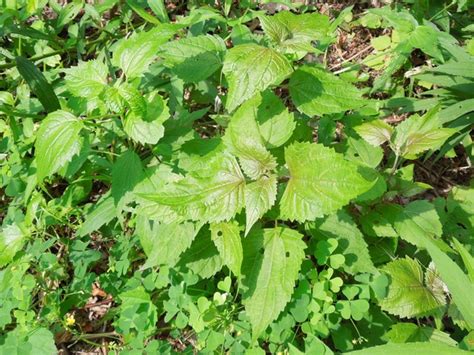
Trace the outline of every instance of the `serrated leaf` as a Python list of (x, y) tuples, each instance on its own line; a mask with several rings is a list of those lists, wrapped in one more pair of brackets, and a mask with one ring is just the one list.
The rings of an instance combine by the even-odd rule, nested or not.
[(366, 141), (370, 144), (374, 146), (378, 146), (390, 140), (393, 131), (393, 127), (384, 121), (379, 119), (371, 121), (362, 123), (362, 124), (354, 127), (354, 130)]
[(319, 144), (303, 143), (294, 143), (285, 149), (285, 158), (290, 174), (290, 179), (280, 202), (280, 211), (282, 218), (303, 222), (328, 214), (333, 213), (348, 203), (354, 198), (373, 187), (374, 181), (367, 181), (359, 172), (357, 165), (344, 159), (342, 155), (335, 152), (331, 149)]
[(142, 144), (157, 144), (160, 139), (164, 136), (164, 128), (163, 124), (170, 116), (169, 110), (165, 102), (160, 95), (151, 95), (147, 100), (146, 109), (146, 113), (144, 116), (141, 111), (134, 110), (130, 111), (125, 120), (124, 125), (124, 130), (133, 140)]
[(230, 120), (223, 139), (230, 152), (238, 157), (244, 171), (250, 178), (255, 179), (272, 170), (276, 167), (276, 159), (268, 152), (267, 148), (274, 148), (283, 144), (290, 138), (295, 127), (293, 115), (289, 113), (280, 100), (272, 93), (267, 91), (256, 95), (239, 107)]
[(343, 211), (339, 211), (338, 213), (327, 217), (323, 220), (316, 223), (316, 229), (311, 231), (316, 238), (334, 239), (338, 242), (333, 254), (340, 254), (344, 255), (344, 262), (343, 266), (344, 271), (350, 274), (355, 274), (365, 272), (375, 273), (376, 269), (373, 264), (369, 253), (367, 244), (363, 236), (349, 214)]
[(0, 232), (0, 268), (5, 267), (8, 263), (12, 261), (16, 253), (22, 249), (25, 242), (26, 234), (22, 228), (16, 224), (12, 224), (10, 225), (5, 225)]
[(253, 44), (243, 44), (230, 49), (226, 55), (223, 68), (223, 72), (227, 79), (229, 84), (229, 90), (226, 103), (226, 108), (231, 112), (246, 100), (252, 97), (258, 92), (266, 89), (270, 86), (279, 84), (292, 73), (292, 68), (290, 62), (282, 55), (278, 53), (273, 49)]
[(73, 66), (64, 70), (65, 74), (65, 85), (68, 91), (75, 96), (95, 100), (96, 100), (106, 87), (108, 83), (107, 81), (108, 71), (107, 65), (97, 59), (84, 62), (80, 62), (77, 66)]
[(164, 64), (172, 69), (177, 76), (187, 82), (198, 82), (207, 78), (219, 69), (222, 65), (224, 54), (226, 47), (224, 42), (219, 36), (203, 35), (202, 36), (190, 37), (175, 41), (168, 42), (160, 47), (159, 56), (164, 59)]
[(351, 109), (355, 109), (361, 107), (366, 104), (366, 100), (363, 99), (359, 90), (349, 83), (322, 68), (304, 65), (293, 73), (290, 79), (289, 88), (291, 97), (295, 105), (299, 111), (310, 116), (344, 112)]
[(436, 237), (441, 237), (442, 233), (442, 225), (435, 208), (431, 203), (425, 200), (421, 200), (417, 201), (414, 201), (406, 205), (395, 217), (395, 221), (394, 226), (401, 238), (413, 244), (417, 245), (418, 240), (418, 236), (420, 236), (432, 239)]
[(247, 235), (254, 224), (259, 219), (274, 205), (277, 193), (277, 180), (275, 175), (270, 175), (269, 177), (265, 176), (260, 177), (257, 181), (252, 182), (246, 185), (244, 190), (245, 198), (246, 224), (245, 235)]
[(55, 173), (61, 168), (71, 161), (72, 157), (80, 152), (82, 141), (80, 134), (83, 124), (80, 120), (70, 113), (62, 110), (58, 110), (48, 115), (42, 122), (37, 134), (37, 138), (35, 146), (35, 152), (37, 164), (37, 176), (39, 181)]
[(114, 200), (115, 205), (119, 205), (127, 193), (131, 193), (136, 184), (140, 181), (143, 175), (143, 169), (140, 158), (133, 150), (127, 150), (118, 157), (112, 168), (112, 181), (111, 194)]
[(194, 274), (198, 275), (202, 278), (207, 278), (211, 277), (219, 271), (220, 271), (223, 265), (223, 261), (211, 238), (211, 233), (207, 227), (203, 227), (198, 234), (189, 248), (181, 256), (178, 265), (188, 267)]
[(315, 52), (316, 50), (312, 43), (314, 41), (324, 39), (328, 34), (330, 27), (329, 17), (318, 13), (294, 14), (288, 11), (282, 11), (272, 16), (259, 16), (259, 19), (265, 32), (277, 46), (287, 53), (308, 52)]
[(417, 246), (426, 248), (434, 263), (437, 271), (449, 290), (455, 305), (459, 310), (463, 318), (470, 329), (474, 329), (474, 311), (471, 300), (471, 299), (465, 296), (474, 294), (474, 284), (470, 281), (468, 277), (454, 261), (445, 253), (439, 249), (435, 243), (431, 240), (419, 235), (419, 240), (416, 244)]
[(252, 325), (252, 336), (254, 340), (265, 330), (272, 321), (276, 319), (291, 297), (304, 254), (305, 244), (302, 240), (302, 235), (293, 229), (277, 227), (272, 229), (255, 230), (243, 240), (244, 256), (242, 271), (243, 276), (242, 285), (245, 289), (242, 302)]
[(191, 172), (186, 176), (177, 181), (174, 181), (164, 186), (154, 193), (141, 196), (164, 206), (167, 206), (184, 220), (189, 219), (197, 221), (219, 222), (231, 219), (237, 213), (241, 210), (244, 204), (244, 193), (245, 179), (235, 158), (227, 154), (218, 154), (208, 161), (206, 166), (199, 170)]
[(121, 39), (113, 51), (112, 64), (121, 68), (127, 77), (131, 78), (139, 76), (143, 73), (157, 56), (159, 47), (166, 42), (172, 37), (179, 27), (178, 25), (163, 24), (155, 26), (152, 30), (145, 32), (135, 33), (128, 38)]
[(140, 91), (130, 84), (126, 82), (117, 81), (114, 85), (106, 88), (101, 98), (105, 101), (107, 108), (113, 112), (117, 113), (121, 113), (128, 109), (133, 113), (139, 117), (146, 117), (147, 111), (147, 103), (144, 97)]
[(212, 240), (218, 250), (222, 260), (234, 274), (239, 277), (241, 273), (243, 254), (239, 225), (235, 222), (223, 222), (216, 224), (211, 224), (210, 227)]
[(456, 132), (456, 130), (452, 128), (443, 128), (440, 124), (437, 113), (438, 109), (435, 108), (423, 116), (414, 115), (400, 123), (395, 129), (394, 136), (392, 140), (395, 152), (404, 157), (410, 159), (414, 159), (419, 154), (429, 149), (434, 150), (438, 149), (448, 138)]
[(137, 222), (137, 233), (140, 239), (140, 242), (147, 257), (146, 261), (143, 268), (156, 267), (156, 266), (165, 265), (170, 267), (174, 267), (178, 261), (181, 254), (188, 249), (202, 226), (190, 222), (166, 224), (153, 222), (140, 215)]
[(436, 314), (446, 303), (446, 296), (442, 288), (429, 288), (424, 281), (424, 274), (420, 264), (415, 260), (408, 257), (393, 261), (385, 265), (382, 269), (390, 278), (390, 282), (387, 296), (379, 303), (382, 309), (390, 313), (398, 316), (402, 318), (422, 317), (423, 316)]

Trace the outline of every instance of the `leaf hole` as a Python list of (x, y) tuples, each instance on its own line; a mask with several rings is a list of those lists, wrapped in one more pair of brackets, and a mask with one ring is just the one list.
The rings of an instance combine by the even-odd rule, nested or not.
[(290, 256), (290, 252), (287, 251), (285, 254), (287, 258)]
[(264, 253), (264, 248), (260, 248), (259, 253), (263, 255)]
[(217, 234), (218, 237), (221, 237), (223, 235), (222, 231), (218, 231)]

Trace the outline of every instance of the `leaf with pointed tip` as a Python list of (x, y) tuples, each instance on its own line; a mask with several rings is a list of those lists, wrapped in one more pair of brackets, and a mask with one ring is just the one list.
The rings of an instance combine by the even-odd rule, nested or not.
[(305, 244), (302, 240), (302, 235), (293, 229), (277, 227), (278, 228), (256, 230), (243, 240), (244, 259), (242, 270), (243, 277), (242, 284), (244, 288), (243, 303), (252, 327), (252, 336), (255, 341), (272, 321), (276, 319), (291, 297), (304, 255)]
[(315, 52), (316, 48), (312, 44), (313, 41), (324, 39), (328, 34), (331, 25), (328, 16), (317, 13), (294, 14), (289, 11), (282, 11), (272, 16), (259, 16), (262, 27), (271, 40), (287, 53), (308, 52)]
[(285, 158), (290, 174), (290, 179), (280, 202), (280, 213), (283, 218), (302, 222), (333, 213), (348, 203), (354, 198), (367, 191), (373, 186), (374, 181), (370, 181), (360, 174), (358, 165), (344, 159), (342, 155), (329, 148), (319, 144), (303, 143), (299, 142), (291, 145), (285, 149)]
[(15, 58), (16, 64), (19, 73), (24, 78), (31, 90), (36, 96), (47, 112), (53, 112), (60, 109), (61, 107), (58, 99), (51, 84), (47, 81), (43, 74), (36, 66), (36, 65), (24, 57), (19, 56)]
[(390, 276), (390, 282), (387, 296), (380, 301), (380, 305), (383, 310), (403, 318), (419, 317), (436, 314), (446, 303), (446, 296), (442, 287), (431, 288), (424, 281), (424, 274), (419, 262), (408, 257), (393, 261), (385, 265), (382, 270)]
[(406, 205), (395, 217), (395, 221), (394, 225), (395, 229), (402, 239), (403, 239), (415, 245), (422, 246), (417, 244), (420, 236), (432, 239), (436, 237), (441, 237), (442, 233), (442, 225), (434, 205), (426, 200), (420, 200), (418, 201), (414, 201)]
[(239, 225), (235, 222), (223, 222), (210, 225), (211, 237), (223, 261), (236, 276), (240, 276), (243, 256)]
[(124, 130), (133, 140), (142, 144), (156, 144), (164, 135), (164, 128), (163, 124), (170, 116), (169, 110), (165, 102), (160, 95), (153, 95), (148, 98), (146, 106), (146, 113), (144, 116), (141, 112), (137, 112), (134, 110), (130, 111), (125, 120), (124, 125)]
[(73, 66), (64, 70), (65, 74), (65, 86), (69, 92), (78, 97), (82, 97), (93, 100), (97, 99), (106, 87), (108, 83), (107, 81), (108, 71), (107, 65), (97, 59), (84, 62), (80, 62), (77, 66)]
[(445, 128), (441, 126), (438, 116), (438, 109), (436, 106), (435, 108), (426, 113), (424, 116), (414, 115), (400, 123), (395, 129), (393, 140), (394, 150), (404, 157), (410, 159), (414, 159), (419, 154), (429, 149), (434, 150), (440, 148), (443, 143), (452, 135), (457, 131), (453, 128)]
[(227, 147), (231, 153), (238, 157), (242, 167), (247, 176), (253, 179), (257, 179), (261, 176), (273, 170), (276, 166), (276, 161), (266, 148), (274, 148), (283, 144), (290, 138), (295, 127), (293, 115), (289, 113), (279, 99), (271, 91), (256, 95), (239, 107), (230, 120), (223, 139)]
[(229, 84), (229, 90), (227, 98), (226, 106), (229, 112), (234, 110), (245, 101), (255, 95), (258, 91), (263, 91), (270, 86), (280, 84), (284, 79), (290, 75), (293, 70), (289, 61), (282, 55), (272, 49), (254, 44), (243, 44), (230, 49), (226, 55), (223, 68), (223, 72), (227, 79)]
[(42, 122), (37, 134), (37, 138), (35, 146), (36, 150), (37, 174), (38, 180), (41, 181), (45, 178), (55, 173), (69, 162), (73, 156), (79, 153), (83, 142), (80, 136), (80, 132), (83, 126), (82, 122), (69, 112), (58, 110), (48, 115)]
[(131, 193), (136, 184), (140, 181), (143, 175), (143, 167), (139, 156), (133, 150), (127, 150), (118, 157), (112, 168), (112, 181), (111, 194), (114, 200), (115, 206), (119, 205), (123, 198), (125, 198), (127, 194)]
[(277, 180), (275, 175), (270, 175), (269, 177), (265, 176), (260, 177), (257, 181), (252, 182), (246, 185), (244, 190), (245, 198), (246, 225), (245, 234), (246, 236), (254, 224), (259, 219), (274, 205), (277, 193)]
[(186, 176), (162, 186), (155, 193), (147, 194), (143, 194), (142, 197), (155, 202), (163, 206), (167, 206), (183, 220), (188, 220), (214, 222), (226, 221), (230, 219), (241, 210), (244, 204), (244, 193), (245, 179), (235, 158), (226, 153), (221, 153), (216, 155), (207, 161), (207, 165), (196, 171), (192, 171)]
[(376, 118), (376, 120), (365, 122), (353, 128), (365, 141), (374, 146), (378, 146), (390, 140), (393, 131), (393, 127), (384, 121)]
[(186, 82), (198, 82), (207, 78), (219, 69), (223, 63), (223, 59), (226, 48), (224, 41), (219, 36), (205, 35), (200, 36), (189, 37), (174, 41), (168, 42), (160, 47), (159, 56), (163, 58), (165, 66), (170, 67), (173, 72), (180, 78)]
[(292, 74), (289, 85), (290, 94), (293, 101), (298, 110), (303, 113), (310, 116), (344, 112), (351, 109), (355, 109), (361, 107), (366, 104), (366, 100), (363, 99), (359, 90), (354, 86), (322, 68), (304, 65)]
[(168, 224), (152, 222), (143, 216), (139, 216), (137, 223), (137, 232), (144, 251), (147, 256), (147, 259), (143, 267), (146, 268), (162, 265), (166, 265), (170, 267), (174, 267), (178, 261), (180, 256), (185, 250), (189, 248), (192, 242), (199, 231), (201, 226), (190, 222), (180, 223), (174, 223)]
[(181, 26), (168, 24), (156, 25), (151, 31), (135, 33), (128, 38), (124, 38), (120, 40), (114, 50), (112, 60), (112, 64), (121, 68), (128, 78), (138, 77), (143, 73), (157, 56), (159, 47), (169, 40)]

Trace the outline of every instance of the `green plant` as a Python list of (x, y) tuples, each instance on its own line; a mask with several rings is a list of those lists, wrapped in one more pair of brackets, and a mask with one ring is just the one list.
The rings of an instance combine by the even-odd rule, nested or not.
[[(448, 192), (419, 179), (419, 163), (433, 155), (469, 165), (472, 158), (472, 52), (464, 23), (469, 4), (459, 1), (430, 9), (429, 2), (367, 9), (348, 8), (322, 15), (315, 6), (284, 3), (290, 9), (271, 14), (273, 5), (250, 2), (171, 2), (130, 0), (99, 3), (11, 2), (1, 5), (0, 106), (1, 231), (0, 238), (0, 353), (54, 353), (57, 346), (107, 348), (111, 352), (130, 354), (187, 352), (214, 353), (318, 353), (349, 352), (368, 354), (409, 351), (450, 354), (472, 350), (474, 316), (468, 295), (474, 293), (473, 230), (473, 188), (469, 181), (453, 181)], [(361, 29), (377, 35), (354, 57), (337, 61), (334, 56), (347, 32), (356, 37)], [(413, 112), (394, 124), (387, 116)], [(439, 17), (456, 11), (451, 23)], [(423, 58), (420, 74), (415, 57)], [(41, 11), (45, 6), (54, 16)]]

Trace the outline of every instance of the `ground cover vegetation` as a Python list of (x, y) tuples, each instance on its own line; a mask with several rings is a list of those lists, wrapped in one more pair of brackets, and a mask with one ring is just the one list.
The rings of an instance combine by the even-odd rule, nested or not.
[(0, 4), (0, 354), (169, 354), (173, 353), (226, 354), (459, 354), (474, 350), (474, 186), (472, 182), (474, 85), (474, 53), (472, 3), (466, 0), (358, 1), (219, 1), (107, 0), (102, 1), (4, 0)]

